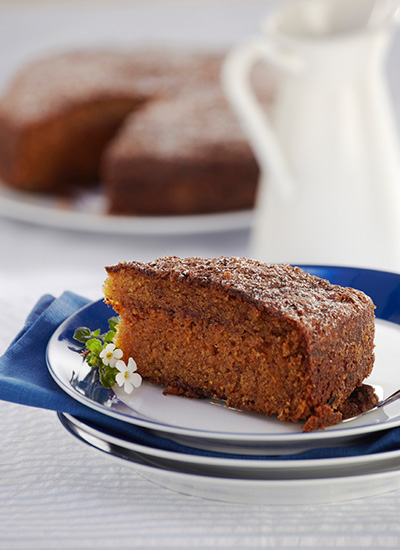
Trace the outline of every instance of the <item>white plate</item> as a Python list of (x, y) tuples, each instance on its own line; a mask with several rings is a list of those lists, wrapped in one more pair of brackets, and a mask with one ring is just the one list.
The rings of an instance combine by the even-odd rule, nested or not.
[(59, 417), (64, 426), (77, 435), (94, 440), (99, 446), (101, 441), (112, 448), (118, 447), (123, 450), (140, 455), (145, 460), (154, 465), (162, 465), (167, 468), (175, 470), (186, 471), (200, 475), (211, 475), (221, 477), (256, 479), (296, 479), (346, 476), (359, 475), (374, 472), (396, 470), (400, 469), (400, 450), (391, 451), (355, 456), (343, 456), (331, 458), (293, 459), (294, 460), (263, 458), (234, 458), (223, 456), (214, 457), (173, 451), (151, 446), (144, 445), (132, 440), (123, 439), (113, 434), (67, 414), (60, 413)]
[[(400, 401), (396, 402), (377, 412), (373, 412), (353, 421), (341, 423), (319, 432), (303, 433), (301, 424), (284, 423), (261, 415), (231, 410), (214, 404), (209, 400), (196, 400), (172, 396), (164, 396), (160, 387), (145, 383), (130, 397), (120, 390), (116, 390), (117, 395), (101, 388), (91, 374), (91, 370), (82, 360), (81, 356), (72, 350), (81, 348), (72, 339), (73, 331), (80, 326), (106, 329), (108, 319), (113, 313), (101, 301), (90, 304), (73, 315), (61, 325), (50, 340), (47, 351), (47, 361), (50, 373), (63, 390), (77, 400), (98, 411), (124, 421), (150, 429), (163, 436), (191, 446), (222, 452), (258, 454), (282, 454), (316, 447), (343, 445), (370, 433), (400, 425)], [(313, 273), (328, 278), (333, 282), (363, 288), (367, 287), (377, 306), (377, 314), (388, 319), (399, 319), (400, 303), (393, 298), (400, 289), (400, 275), (352, 268), (307, 266), (303, 268)], [(376, 348), (376, 363), (369, 382), (382, 388), (384, 397), (400, 387), (398, 368), (400, 362), (400, 326), (396, 323), (377, 319)]]
[(82, 430), (76, 431), (63, 421), (64, 428), (81, 442), (103, 452), (106, 457), (114, 463), (132, 468), (143, 477), (152, 482), (165, 488), (188, 495), (223, 502), (259, 505), (297, 505), (331, 503), (369, 497), (390, 492), (400, 488), (400, 470), (382, 471), (371, 470), (368, 474), (297, 479), (247, 479), (232, 477), (220, 477), (216, 475), (199, 475), (186, 469), (172, 469), (161, 459), (154, 461), (152, 465), (141, 453), (127, 455), (125, 450), (115, 445), (111, 446)]
[(184, 235), (245, 229), (251, 227), (252, 215), (252, 210), (223, 213), (183, 216), (119, 216), (107, 214), (104, 198), (100, 192), (93, 191), (82, 192), (73, 199), (69, 199), (27, 193), (8, 189), (0, 183), (0, 215), (16, 220), (58, 228), (101, 233), (144, 235), (166, 235), (180, 234)]

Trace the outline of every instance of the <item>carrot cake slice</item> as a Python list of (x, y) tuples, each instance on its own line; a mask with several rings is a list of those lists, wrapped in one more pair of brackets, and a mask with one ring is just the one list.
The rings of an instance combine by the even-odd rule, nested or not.
[(372, 300), (361, 291), (332, 284), (325, 280), (306, 273), (297, 267), (281, 264), (266, 264), (250, 259), (225, 257), (217, 259), (165, 257), (151, 262), (128, 262), (106, 268), (108, 275), (104, 285), (105, 301), (119, 313), (120, 321), (115, 344), (123, 350), (124, 356), (134, 357), (140, 374), (152, 382), (166, 386), (168, 392), (182, 395), (225, 399), (230, 407), (261, 413), (287, 421), (306, 421), (303, 430), (319, 429), (342, 420), (342, 408), (360, 387), (373, 368), (374, 360), (374, 306)]

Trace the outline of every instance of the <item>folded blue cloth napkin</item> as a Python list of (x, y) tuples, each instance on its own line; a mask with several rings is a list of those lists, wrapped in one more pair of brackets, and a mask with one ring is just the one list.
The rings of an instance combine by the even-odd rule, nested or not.
[(356, 445), (308, 450), (298, 454), (277, 457), (238, 455), (231, 455), (196, 449), (175, 443), (166, 437), (157, 437), (144, 428), (120, 421), (91, 409), (70, 397), (55, 383), (48, 370), (45, 357), (47, 344), (55, 329), (69, 316), (88, 303), (87, 299), (70, 292), (66, 292), (58, 298), (48, 295), (42, 297), (29, 315), (23, 328), (0, 359), (0, 399), (25, 405), (53, 410), (70, 414), (82, 420), (116, 435), (141, 444), (173, 451), (208, 456), (217, 456), (253, 459), (262, 459), (271, 458), (284, 460), (291, 459), (326, 458), (367, 454), (400, 449), (400, 427), (371, 434), (366, 442)]

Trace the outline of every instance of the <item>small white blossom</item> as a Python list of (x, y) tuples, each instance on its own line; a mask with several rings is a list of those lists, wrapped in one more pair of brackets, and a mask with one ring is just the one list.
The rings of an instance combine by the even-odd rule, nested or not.
[(129, 394), (133, 391), (134, 388), (138, 388), (141, 384), (142, 378), (139, 373), (134, 372), (138, 369), (135, 361), (130, 357), (127, 366), (124, 361), (120, 360), (116, 362), (115, 366), (120, 372), (116, 376), (116, 381), (119, 386), (124, 387), (124, 391)]
[(115, 347), (115, 344), (109, 343), (100, 353), (100, 357), (106, 366), (114, 367), (119, 359), (120, 360), (123, 354), (122, 350)]

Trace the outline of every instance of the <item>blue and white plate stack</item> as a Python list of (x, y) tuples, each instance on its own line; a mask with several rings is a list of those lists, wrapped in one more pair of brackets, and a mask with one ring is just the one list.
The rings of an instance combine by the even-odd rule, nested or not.
[[(400, 400), (353, 420), (340, 423), (323, 431), (304, 433), (301, 425), (281, 422), (275, 419), (226, 408), (223, 403), (163, 395), (163, 388), (145, 382), (130, 395), (118, 388), (113, 391), (103, 388), (83, 361), (72, 335), (78, 326), (97, 326), (105, 329), (111, 310), (100, 300), (84, 307), (59, 326), (48, 344), (47, 362), (50, 373), (59, 386), (74, 399), (95, 410), (108, 420), (107, 425), (87, 421), (65, 413), (59, 413), (60, 421), (67, 430), (81, 441), (104, 453), (111, 460), (122, 462), (146, 478), (164, 487), (187, 494), (222, 501), (258, 504), (294, 504), (332, 502), (372, 496), (400, 488)], [(376, 363), (368, 383), (374, 386), (380, 397), (386, 397), (400, 387), (400, 275), (366, 269), (320, 266), (301, 266), (304, 270), (337, 284), (358, 288), (370, 295), (376, 306)]]

